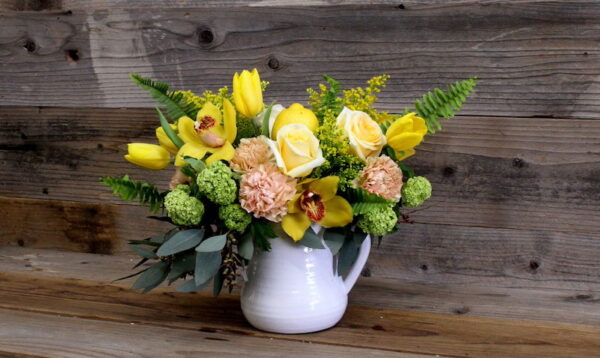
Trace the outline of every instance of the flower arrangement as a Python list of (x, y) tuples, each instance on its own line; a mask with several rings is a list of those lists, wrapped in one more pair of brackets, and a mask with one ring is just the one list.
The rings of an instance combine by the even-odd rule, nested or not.
[[(404, 162), (427, 137), (441, 128), (439, 119), (452, 117), (476, 86), (476, 78), (454, 83), (444, 91), (437, 89), (428, 93), (400, 114), (378, 111), (374, 105), (390, 76), (384, 75), (371, 78), (365, 87), (342, 90), (337, 80), (327, 76), (317, 89), (308, 89), (308, 106), (296, 102), (286, 107), (279, 104), (264, 105), (263, 94), (268, 84), (260, 80), (259, 73), (255, 70), (233, 75), (232, 91), (227, 87), (197, 95), (189, 91), (171, 91), (169, 85), (132, 74), (131, 79), (162, 105), (166, 111), (156, 108), (160, 124), (156, 129), (157, 144), (130, 143), (125, 159), (131, 163), (150, 170), (161, 170), (173, 165), (175, 169), (167, 191), (160, 191), (155, 185), (122, 177), (107, 177), (100, 180), (123, 200), (136, 200), (163, 215), (150, 217), (174, 224), (173, 230), (146, 239), (130, 241), (132, 248), (141, 258), (138, 267), (149, 260), (155, 261), (152, 265), (127, 277), (139, 276), (132, 287), (147, 292), (164, 282), (184, 281), (176, 290), (186, 292), (201, 290), (212, 282), (214, 295), (218, 295), (224, 285), (231, 290), (256, 250), (269, 251), (271, 239), (286, 240), (315, 249), (325, 249), (323, 242), (338, 258), (338, 273), (342, 276), (356, 258), (358, 248), (366, 236), (381, 238), (398, 230), (402, 207), (415, 208), (431, 196), (432, 186), (426, 178), (417, 176)], [(322, 232), (314, 232), (314, 224), (320, 225)]]

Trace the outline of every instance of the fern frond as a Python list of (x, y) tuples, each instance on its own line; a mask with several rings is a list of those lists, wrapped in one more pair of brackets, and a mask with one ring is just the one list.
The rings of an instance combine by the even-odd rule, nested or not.
[(196, 104), (186, 101), (185, 94), (180, 92), (173, 92), (169, 91), (170, 86), (166, 83), (143, 77), (138, 74), (133, 73), (129, 75), (133, 82), (143, 89), (149, 92), (152, 97), (160, 104), (164, 105), (167, 111), (167, 113), (174, 121), (181, 117), (186, 116), (195, 119), (198, 109)]
[(351, 189), (347, 192), (349, 201), (352, 203), (353, 215), (355, 216), (364, 214), (372, 210), (387, 207), (394, 203), (384, 198), (360, 188), (361, 189)]
[(466, 101), (467, 97), (472, 93), (477, 83), (477, 77), (466, 80), (457, 82), (448, 86), (445, 92), (437, 88), (425, 94), (421, 100), (415, 100), (414, 105), (415, 111), (420, 117), (424, 118), (428, 129), (428, 133), (432, 134), (441, 129), (440, 118), (448, 119), (454, 116), (454, 112), (459, 110)]
[(160, 193), (154, 185), (144, 182), (131, 180), (127, 174), (121, 178), (111, 177), (100, 178), (100, 182), (111, 188), (114, 194), (118, 196), (121, 200), (130, 201), (139, 201), (140, 204), (149, 206), (152, 212), (158, 212), (162, 206), (165, 193)]

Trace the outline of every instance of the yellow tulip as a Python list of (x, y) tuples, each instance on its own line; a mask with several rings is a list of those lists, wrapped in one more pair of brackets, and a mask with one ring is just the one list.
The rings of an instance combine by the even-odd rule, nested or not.
[(339, 177), (335, 176), (330, 176), (319, 179), (308, 179), (303, 181), (300, 185), (300, 191), (288, 204), (288, 214), (282, 219), (282, 228), (294, 241), (298, 241), (302, 239), (306, 231), (312, 222), (318, 223), (325, 228), (346, 226), (352, 222), (353, 217), (351, 205), (344, 198), (335, 195), (337, 191), (339, 182)]
[(223, 111), (208, 101), (198, 113), (195, 121), (188, 117), (181, 117), (178, 121), (178, 135), (185, 143), (179, 150), (176, 157), (175, 166), (181, 166), (185, 165), (184, 157), (189, 156), (197, 159), (201, 159), (208, 153), (213, 154), (206, 159), (206, 164), (209, 165), (219, 160), (231, 160), (236, 152), (232, 145), (237, 135), (236, 116), (235, 109), (229, 100), (223, 99)]
[(414, 147), (418, 146), (422, 141), (427, 132), (427, 127), (423, 118), (417, 116), (416, 113), (410, 113), (396, 120), (386, 131), (387, 143), (396, 153), (397, 160), (402, 160), (412, 156), (415, 152)]
[(315, 132), (318, 126), (318, 121), (314, 113), (310, 110), (305, 108), (302, 104), (294, 103), (286, 109), (282, 110), (276, 118), (271, 129), (271, 138), (273, 139), (277, 138), (278, 130), (289, 124), (304, 124), (313, 132)]
[(248, 118), (254, 118), (263, 108), (263, 98), (260, 78), (257, 69), (253, 69), (251, 73), (245, 69), (241, 74), (235, 73), (233, 79), (233, 95), (236, 107), (239, 113)]
[[(155, 132), (159, 143), (163, 148), (167, 149), (170, 153), (175, 154), (177, 153), (179, 149), (169, 138), (162, 127), (158, 127)], [(170, 124), (171, 128), (176, 131), (177, 127), (177, 126), (173, 124)]]
[(128, 146), (128, 154), (124, 156), (127, 161), (144, 168), (155, 170), (163, 169), (170, 164), (170, 154), (166, 149), (158, 145), (143, 143), (130, 143)]

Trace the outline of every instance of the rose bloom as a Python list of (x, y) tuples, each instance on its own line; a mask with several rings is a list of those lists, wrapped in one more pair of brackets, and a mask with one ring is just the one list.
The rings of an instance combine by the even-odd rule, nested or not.
[(241, 139), (240, 143), (235, 152), (234, 156), (230, 162), (230, 167), (235, 171), (239, 173), (245, 173), (257, 167), (258, 165), (268, 163), (274, 161), (274, 157), (272, 152), (267, 143), (267, 138), (263, 136), (252, 138), (247, 138)]
[(367, 113), (360, 111), (355, 111), (345, 107), (337, 118), (337, 126), (342, 128), (348, 140), (353, 153), (365, 162), (368, 158), (378, 156), (386, 142), (386, 138), (380, 127)]
[(357, 181), (357, 186), (364, 189), (369, 192), (380, 196), (388, 200), (397, 201), (401, 198), (402, 178), (402, 172), (397, 163), (387, 156), (382, 154), (382, 156), (368, 159), (366, 165), (361, 172)]
[(257, 218), (263, 217), (274, 222), (280, 222), (287, 213), (287, 202), (293, 198), (296, 192), (296, 180), (285, 175), (275, 166), (271, 164), (260, 164), (256, 167), (242, 176), (240, 184), (240, 203), (243, 209), (251, 213)]
[(319, 141), (308, 127), (303, 124), (295, 123), (283, 126), (278, 130), (276, 141), (269, 140), (269, 145), (275, 156), (276, 163), (283, 173), (292, 177), (303, 177), (309, 175), (313, 169), (321, 165), (325, 162), (322, 151), (319, 145)]

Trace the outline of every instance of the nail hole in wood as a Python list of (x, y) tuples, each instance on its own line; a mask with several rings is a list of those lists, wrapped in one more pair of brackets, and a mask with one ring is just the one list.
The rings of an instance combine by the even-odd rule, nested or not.
[(280, 64), (277, 58), (273, 57), (270, 57), (267, 64), (270, 69), (276, 70), (280, 68)]
[(18, 246), (23, 247), (25, 245), (24, 240), (20, 239), (17, 241)]
[(525, 165), (525, 161), (522, 159), (518, 158), (514, 158), (512, 162), (513, 167), (518, 168), (523, 168)]
[(470, 309), (466, 306), (462, 306), (464, 307), (457, 308), (453, 310), (454, 313), (458, 315), (461, 315), (466, 314), (470, 312)]
[(47, 188), (43, 188), (42, 193), (47, 195), (49, 192)]
[(451, 167), (445, 167), (443, 170), (443, 176), (448, 177), (452, 176), (455, 172), (455, 169)]
[(214, 41), (214, 36), (213, 32), (209, 29), (200, 29), (198, 34), (199, 42), (204, 44), (208, 44)]
[(422, 271), (426, 271), (428, 270), (428, 266), (426, 264), (422, 264), (424, 265), (420, 265), (422, 266), (420, 267)]
[(23, 46), (27, 51), (31, 53), (35, 51), (36, 49), (36, 44), (31, 40), (26, 40)]
[(533, 260), (531, 261), (530, 261), (529, 265), (530, 269), (534, 270), (534, 271), (538, 269), (540, 265), (537, 261)]
[(366, 267), (362, 270), (361, 275), (361, 276), (366, 277), (371, 277), (372, 275), (371, 270), (367, 267)]
[(402, 10), (406, 9), (404, 8), (406, 7), (402, 4), (400, 4), (395, 7)]
[(588, 52), (585, 52), (583, 53), (585, 57), (586, 56), (588, 55)]
[(97, 145), (97, 149), (101, 151), (102, 149), (103, 151), (104, 147), (102, 143), (98, 143)]
[(26, 134), (22, 132), (20, 132), (20, 136), (22, 140), (26, 140), (28, 138)]
[(65, 51), (66, 57), (69, 62), (71, 62), (75, 63), (79, 61), (80, 57), (79, 53), (77, 49), (69, 49)]

